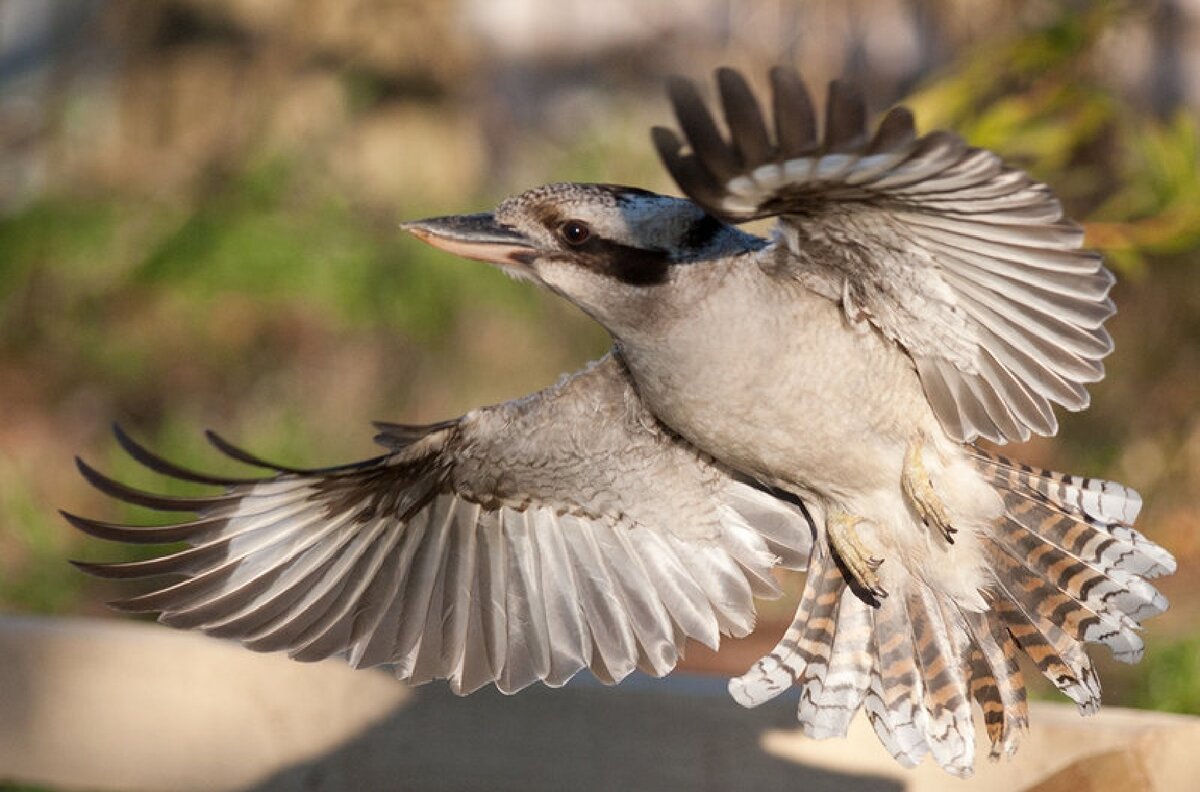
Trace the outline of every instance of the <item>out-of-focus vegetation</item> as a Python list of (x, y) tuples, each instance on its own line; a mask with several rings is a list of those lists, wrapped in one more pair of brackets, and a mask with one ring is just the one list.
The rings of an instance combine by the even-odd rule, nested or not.
[[(0, 609), (49, 613), (98, 612), (111, 590), (74, 572), (64, 559), (128, 553), (70, 533), (54, 509), (123, 517), (84, 486), (70, 464), (75, 453), (137, 486), (164, 486), (118, 451), (106, 432), (114, 419), (165, 455), (197, 467), (229, 468), (206, 449), (201, 430), (209, 426), (264, 455), (301, 464), (332, 463), (371, 453), (369, 419), (431, 421), (541, 387), (606, 348), (603, 334), (562, 302), (475, 264), (455, 261), (401, 236), (399, 219), (480, 209), (508, 193), (550, 180), (601, 180), (670, 190), (648, 142), (647, 127), (670, 120), (660, 88), (667, 72), (705, 73), (724, 62), (761, 76), (775, 60), (795, 60), (816, 86), (844, 70), (865, 81), (880, 108), (907, 95), (923, 128), (954, 127), (975, 144), (996, 149), (1050, 183), (1119, 273), (1116, 352), (1088, 413), (1064, 417), (1062, 435), (1015, 451), (1030, 462), (1120, 479), (1145, 493), (1144, 530), (1176, 552), (1185, 571), (1199, 559), (1197, 497), (1200, 493), (1200, 166), (1195, 103), (1154, 87), (1169, 79), (1158, 61), (1200, 35), (1200, 18), (1185, 19), (1174, 2), (799, 2), (714, 2), (679, 27), (595, 45), (518, 43), (510, 29), (487, 35), (481, 3), (368, 3), (351, 19), (316, 1), (294, 20), (262, 3), (175, 1), (75, 3), (99, 36), (84, 53), (47, 44), (47, 76), (0, 68), (0, 157), (0, 380)], [(1193, 618), (1200, 608), (1200, 588), (1186, 571), (1163, 584), (1175, 608), (1149, 625), (1150, 654), (1139, 668), (1102, 667), (1114, 701), (1200, 713), (1200, 658)], [(787, 604), (767, 607), (767, 617), (789, 617)], [(557, 32), (582, 35), (569, 18)]]

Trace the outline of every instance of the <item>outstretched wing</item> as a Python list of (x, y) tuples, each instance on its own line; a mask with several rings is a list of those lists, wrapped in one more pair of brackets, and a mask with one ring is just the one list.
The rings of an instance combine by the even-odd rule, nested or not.
[(102, 492), (120, 500), (166, 512), (192, 512), (198, 519), (157, 528), (119, 525), (67, 515), (73, 526), (100, 538), (127, 543), (187, 543), (188, 548), (150, 560), (113, 564), (79, 564), (87, 571), (107, 578), (177, 578), (115, 605), (135, 612), (158, 611), (166, 624), (239, 640), (253, 650), (279, 650), (306, 661), (344, 654), (354, 666), (393, 664), (399, 677), (418, 683), (444, 677), (462, 694), (491, 682), (510, 693), (539, 680), (558, 686), (585, 667), (607, 682), (620, 680), (636, 667), (658, 676), (672, 670), (688, 637), (715, 647), (721, 633), (743, 635), (754, 627), (753, 596), (777, 592), (770, 571), (778, 561), (802, 568), (811, 546), (811, 529), (801, 509), (731, 477), (661, 429), (640, 404), (619, 361), (611, 356), (541, 393), (428, 427), (381, 426), (380, 440), (391, 452), (357, 464), (320, 470), (286, 468), (264, 462), (210, 435), (219, 449), (245, 463), (271, 469), (267, 478), (218, 478), (186, 470), (151, 453), (118, 430), (117, 439), (137, 461), (172, 478), (220, 487), (222, 493), (201, 497), (168, 497), (131, 489), (80, 463), (82, 474)]
[(1057, 429), (1052, 402), (1077, 411), (1090, 400), (1084, 385), (1103, 378), (1102, 358), (1113, 348), (1103, 323), (1115, 310), (1107, 295), (1114, 280), (1097, 254), (1080, 250), (1082, 230), (1066, 219), (1050, 189), (988, 151), (969, 147), (957, 135), (939, 130), (918, 138), (910, 111), (894, 107), (869, 136), (864, 99), (853, 87), (839, 81), (831, 84), (821, 139), (809, 94), (795, 71), (779, 68), (772, 71), (774, 134), (769, 131), (758, 103), (740, 74), (724, 68), (716, 74), (730, 138), (727, 142), (691, 82), (676, 79), (670, 86), (671, 99), (690, 152), (671, 129), (653, 130), (658, 153), (683, 191), (710, 212), (734, 223), (779, 215), (774, 245), (762, 251), (763, 263), (840, 303), (852, 322), (867, 320), (906, 349), (914, 361), (929, 400), (947, 432), (964, 443), (980, 436), (998, 442), (1026, 440), (1032, 432), (1052, 435)]

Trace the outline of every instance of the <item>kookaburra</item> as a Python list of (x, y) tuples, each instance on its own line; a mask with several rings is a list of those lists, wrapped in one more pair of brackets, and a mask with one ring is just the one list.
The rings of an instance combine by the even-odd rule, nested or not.
[[(729, 686), (737, 701), (751, 707), (794, 685), (800, 687), (799, 720), (813, 738), (843, 735), (856, 711), (865, 709), (882, 743), (905, 766), (929, 754), (952, 774), (970, 774), (974, 755), (972, 699), (981, 706), (993, 756), (1013, 752), (1027, 717), (1019, 651), (1086, 713), (1099, 706), (1100, 688), (1084, 644), (1105, 643), (1119, 660), (1135, 662), (1142, 653), (1139, 624), (1167, 607), (1148, 579), (1174, 571), (1174, 558), (1134, 529), (1139, 495), (1115, 483), (1033, 469), (980, 449), (977, 438), (1003, 443), (1056, 432), (1053, 404), (1082, 410), (1112, 343), (1102, 324), (1113, 312), (1110, 275), (1045, 185), (946, 131), (917, 136), (910, 112), (896, 107), (870, 133), (863, 98), (844, 82), (831, 85), (821, 135), (809, 95), (794, 70), (772, 70), (770, 124), (743, 78), (729, 69), (716, 73), (725, 129), (720, 128), (691, 82), (672, 81), (669, 92), (683, 135), (655, 128), (653, 142), (686, 199), (604, 184), (551, 184), (508, 198), (494, 212), (408, 222), (405, 228), (431, 245), (492, 264), (565, 297), (605, 327), (615, 340), (610, 354), (542, 392), (429, 426), (379, 424), (383, 455), (354, 465), (312, 470), (271, 465), (212, 436), (219, 449), (270, 474), (241, 480), (203, 475), (167, 462), (118, 431), (119, 442), (139, 461), (172, 477), (224, 488), (208, 497), (169, 497), (133, 490), (80, 463), (84, 476), (110, 496), (157, 509), (198, 514), (194, 521), (147, 529), (67, 516), (87, 533), (126, 543), (186, 542), (190, 548), (150, 560), (82, 567), (107, 578), (175, 577), (120, 607), (308, 661), (342, 654), (355, 666), (388, 665), (413, 684), (444, 677), (461, 694), (491, 683), (508, 693), (538, 681), (559, 686), (583, 668), (612, 683), (638, 668), (658, 676), (674, 668), (689, 638), (715, 648), (722, 634), (740, 636), (754, 628), (754, 597), (776, 594), (775, 566), (808, 570), (795, 621), (775, 649)], [(769, 238), (750, 235), (738, 223), (777, 217)]]

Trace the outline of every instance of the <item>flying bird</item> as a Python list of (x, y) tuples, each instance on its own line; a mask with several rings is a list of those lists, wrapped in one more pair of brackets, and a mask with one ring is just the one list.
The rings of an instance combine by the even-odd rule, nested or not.
[[(860, 91), (843, 81), (831, 84), (821, 127), (807, 89), (793, 69), (772, 70), (769, 114), (737, 71), (716, 72), (723, 129), (692, 82), (676, 78), (668, 89), (681, 132), (654, 128), (652, 142), (686, 199), (608, 184), (551, 184), (508, 198), (492, 212), (413, 221), (403, 227), (431, 245), (490, 264), (561, 295), (606, 327), (615, 342), (609, 355), (541, 392), (429, 426), (378, 424), (382, 455), (338, 468), (299, 469), (266, 462), (210, 434), (220, 451), (266, 472), (249, 478), (217, 478), (167, 462), (118, 429), (117, 440), (138, 461), (169, 476), (220, 488), (210, 496), (173, 497), (134, 490), (79, 462), (90, 483), (117, 499), (196, 519), (157, 527), (133, 527), (66, 515), (73, 526), (107, 540), (140, 543), (187, 542), (187, 549), (139, 562), (79, 565), (108, 578), (171, 578), (117, 606), (306, 661), (340, 654), (355, 666), (388, 665), (413, 684), (444, 677), (459, 694), (490, 684), (510, 693), (537, 681), (559, 686), (582, 669), (615, 683), (637, 668), (661, 676), (675, 667), (689, 638), (715, 648), (722, 635), (745, 636), (755, 625), (754, 597), (777, 595), (774, 568), (808, 569), (795, 620), (776, 648), (729, 686), (735, 700), (750, 707), (796, 686), (802, 729), (817, 739), (842, 735), (860, 709), (896, 760), (911, 767), (928, 754), (951, 774), (970, 775), (975, 751), (972, 701), (980, 706), (993, 757), (1014, 752), (1028, 716), (1020, 653), (1086, 713), (1098, 708), (1101, 689), (1085, 645), (1106, 644), (1118, 660), (1136, 663), (1143, 651), (1139, 624), (1168, 605), (1147, 580), (1175, 571), (1173, 556), (1133, 528), (1142, 500), (1121, 484), (1031, 468), (980, 448), (1057, 432), (1054, 405), (1081, 410), (1113, 344), (1105, 328), (1113, 279), (1046, 185), (945, 130), (918, 136), (910, 111), (894, 107), (871, 132)], [(763, 217), (777, 220), (765, 239), (738, 227)]]

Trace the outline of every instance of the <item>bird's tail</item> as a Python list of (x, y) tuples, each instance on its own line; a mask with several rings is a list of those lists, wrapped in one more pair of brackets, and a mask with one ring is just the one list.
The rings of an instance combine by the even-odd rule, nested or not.
[(905, 587), (876, 602), (867, 602), (848, 586), (840, 567), (825, 548), (815, 548), (796, 619), (776, 648), (730, 685), (730, 692), (743, 706), (756, 706), (795, 684), (800, 688), (799, 719), (808, 737), (844, 736), (855, 713), (864, 707), (881, 741), (899, 762), (911, 767), (928, 752), (947, 771), (964, 776), (972, 772), (975, 746), (971, 699), (980, 704), (993, 758), (1014, 752), (1027, 719), (1025, 685), (1017, 658), (1021, 649), (1053, 684), (1088, 714), (1099, 706), (1100, 686), (1085, 647), (1089, 642), (1108, 645), (1118, 660), (1135, 663), (1141, 656), (1140, 622), (1167, 609), (1166, 599), (1145, 580), (1175, 571), (1174, 558), (1131, 527), (1142, 504), (1136, 492), (1114, 483), (1037, 470), (973, 448), (972, 459), (980, 475), (1001, 494), (1005, 510), (979, 538), (991, 577), (984, 592), (990, 607), (982, 612), (964, 608), (911, 575)]

